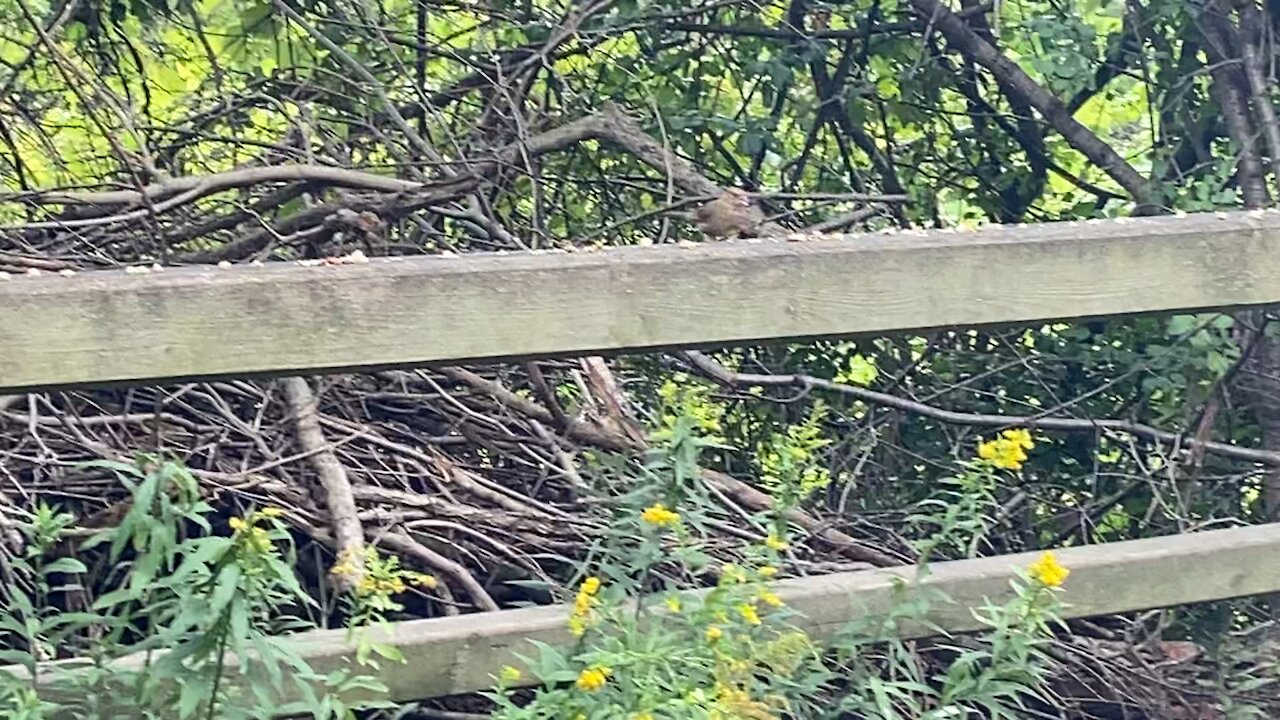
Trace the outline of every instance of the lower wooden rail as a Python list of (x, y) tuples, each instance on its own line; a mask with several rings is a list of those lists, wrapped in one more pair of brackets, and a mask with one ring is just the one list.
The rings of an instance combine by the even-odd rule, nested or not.
[[(1071, 570), (1063, 597), (1068, 618), (1078, 618), (1280, 592), (1280, 523), (1064, 549), (1057, 552), (1059, 561)], [(383, 665), (379, 674), (395, 700), (404, 701), (470, 692), (492, 687), (494, 677), (505, 664), (521, 667), (516, 655), (534, 653), (531, 639), (565, 648), (574, 642), (565, 625), (571, 608), (561, 605), (396, 623), (386, 639), (401, 648), (408, 662)], [(799, 616), (793, 622), (817, 638), (830, 638), (857, 617), (885, 613), (893, 603), (895, 581), (915, 578), (914, 566), (843, 573), (778, 581), (775, 591)], [(1009, 597), (1011, 572), (1036, 560), (1039, 552), (934, 564), (923, 586), (946, 593), (952, 604), (933, 604), (927, 621), (952, 633), (980, 630), (970, 610), (987, 600), (1000, 601)], [(297, 638), (304, 655), (321, 673), (349, 665), (354, 652), (342, 632), (311, 632)], [(933, 632), (924, 626), (902, 628), (906, 637), (925, 637)]]
[[(1072, 571), (1065, 587), (1066, 617), (1077, 618), (1280, 592), (1280, 523), (1064, 549), (1058, 552), (1059, 561)], [(381, 640), (398, 646), (407, 660), (403, 664), (383, 663), (378, 674), (396, 702), (466, 693), (489, 688), (504, 665), (521, 666), (516, 654), (532, 654), (531, 640), (566, 648), (574, 642), (565, 625), (571, 608), (560, 605), (394, 623)], [(887, 612), (893, 600), (895, 581), (915, 578), (913, 566), (783, 580), (775, 583), (775, 592), (801, 615), (794, 622), (817, 638), (830, 637), (856, 617)], [(936, 563), (923, 586), (945, 593), (954, 602), (933, 604), (927, 621), (950, 632), (980, 630), (970, 610), (988, 599), (998, 602), (1009, 597), (1011, 572), (1032, 562), (1038, 553)], [(354, 666), (355, 649), (343, 630), (303, 632), (292, 639), (302, 656), (320, 673)], [(902, 628), (905, 637), (924, 637), (933, 631), (922, 625)], [(121, 663), (136, 664), (141, 660), (125, 658)]]

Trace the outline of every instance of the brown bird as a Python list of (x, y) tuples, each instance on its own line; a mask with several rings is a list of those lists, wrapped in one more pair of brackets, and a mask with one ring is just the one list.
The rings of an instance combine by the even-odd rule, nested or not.
[(765, 215), (754, 202), (750, 194), (740, 188), (728, 188), (719, 196), (703, 205), (695, 211), (693, 218), (696, 225), (703, 234), (712, 238), (756, 237), (765, 221)]

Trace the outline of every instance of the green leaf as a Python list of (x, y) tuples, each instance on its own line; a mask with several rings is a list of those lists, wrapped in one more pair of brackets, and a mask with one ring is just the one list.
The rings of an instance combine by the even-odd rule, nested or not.
[(54, 560), (46, 565), (41, 569), (41, 574), (45, 576), (55, 573), (74, 574), (78, 574), (87, 572), (87, 568), (82, 562), (77, 559), (69, 557), (63, 557)]
[(221, 616), (227, 607), (240, 590), (239, 583), (244, 571), (236, 564), (229, 564), (220, 569), (216, 577), (213, 591), (210, 596), (208, 613), (216, 617)]
[(371, 647), (374, 652), (385, 659), (395, 662), (404, 662), (404, 655), (400, 648), (394, 645), (385, 643), (371, 643)]
[(77, 465), (78, 467), (87, 468), (99, 468), (108, 469), (123, 475), (144, 479), (145, 475), (141, 469), (133, 464), (117, 461), (104, 459), (84, 462)]

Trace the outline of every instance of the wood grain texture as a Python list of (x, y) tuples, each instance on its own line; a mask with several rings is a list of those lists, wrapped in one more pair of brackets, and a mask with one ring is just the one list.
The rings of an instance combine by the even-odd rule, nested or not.
[[(1085, 617), (1280, 592), (1280, 523), (1059, 550), (1058, 560), (1072, 571), (1064, 586), (1065, 617)], [(401, 648), (407, 662), (382, 664), (378, 674), (396, 702), (489, 689), (503, 665), (522, 666), (517, 654), (532, 656), (536, 651), (530, 640), (566, 648), (574, 643), (565, 623), (572, 608), (561, 605), (394, 623), (377, 637)], [(914, 578), (914, 568), (906, 567), (784, 580), (773, 584), (776, 592), (799, 615), (793, 622), (818, 638), (830, 638), (855, 618), (884, 613), (893, 605), (895, 583)], [(1037, 553), (938, 563), (923, 585), (951, 597), (953, 604), (932, 603), (927, 620), (947, 631), (962, 632), (980, 630), (970, 611), (989, 599), (999, 603), (1009, 598), (1012, 572), (1033, 562)], [(345, 631), (313, 631), (293, 636), (293, 644), (319, 673), (353, 667), (354, 648)], [(903, 637), (923, 637), (933, 633), (924, 624), (904, 627)]]
[[(1070, 619), (1262, 594), (1280, 591), (1280, 564), (1273, 561), (1280, 548), (1280, 524), (1275, 524), (1059, 550), (1059, 560), (1071, 570), (1063, 597)], [(515, 654), (532, 655), (531, 639), (570, 648), (573, 640), (566, 627), (570, 606), (555, 606), (398, 623), (387, 638), (403, 650), (408, 662), (403, 665), (385, 665), (380, 675), (398, 701), (488, 689), (504, 664), (522, 667)], [(893, 606), (895, 581), (913, 579), (915, 569), (907, 567), (784, 580), (775, 584), (775, 591), (799, 616), (794, 623), (817, 637), (830, 638), (857, 617), (884, 613)], [(954, 604), (932, 606), (927, 621), (950, 632), (979, 631), (971, 611), (989, 599), (999, 602), (1009, 599), (1012, 573), (1036, 560), (1038, 552), (935, 564), (924, 586), (947, 594)], [(316, 668), (335, 669), (347, 663), (353, 652), (339, 633), (312, 633), (306, 639), (307, 654)], [(923, 625), (903, 628), (905, 637), (924, 637), (934, 633)]]
[(141, 276), (106, 270), (71, 276), (13, 277), (0, 283), (0, 392), (93, 384), (325, 371), (739, 343), (1189, 309), (1225, 308), (1280, 302), (1280, 214), (1253, 212), (993, 228), (967, 233), (937, 231), (843, 236), (808, 242), (773, 240), (617, 249), (593, 253), (521, 254), (383, 259), (364, 265), (176, 268)]

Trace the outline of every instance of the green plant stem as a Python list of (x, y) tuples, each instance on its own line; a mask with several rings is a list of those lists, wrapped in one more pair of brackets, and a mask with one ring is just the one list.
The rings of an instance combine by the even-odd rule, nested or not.
[(215, 674), (209, 700), (208, 713), (207, 711), (206, 720), (214, 720), (217, 703), (217, 697), (224, 671), (227, 640), (227, 634), (224, 628), (219, 639), (217, 655), (215, 666)]

